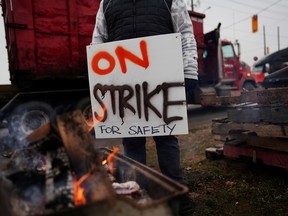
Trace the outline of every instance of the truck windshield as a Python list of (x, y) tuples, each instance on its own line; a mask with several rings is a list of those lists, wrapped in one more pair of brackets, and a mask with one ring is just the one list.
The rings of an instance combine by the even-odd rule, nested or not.
[(224, 59), (225, 58), (232, 58), (236, 57), (234, 55), (233, 47), (230, 45), (222, 45), (222, 50)]
[(254, 67), (252, 68), (252, 72), (256, 72), (255, 73), (259, 72), (263, 72), (263, 65), (259, 65), (261, 66)]

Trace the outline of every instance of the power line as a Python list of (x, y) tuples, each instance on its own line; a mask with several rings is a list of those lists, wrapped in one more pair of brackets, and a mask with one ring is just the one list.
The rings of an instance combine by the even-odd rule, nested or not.
[(251, 8), (252, 7), (256, 9), (258, 9), (260, 8), (252, 5), (246, 4), (242, 2), (240, 2), (233, 0), (229, 0), (232, 2), (240, 5), (247, 6)]
[[(267, 10), (277, 4), (281, 2), (282, 1), (284, 0), (277, 0), (279, 1), (275, 2), (268, 6), (262, 9), (256, 13), (254, 14), (259, 14)], [(222, 28), (223, 29), (230, 28), (230, 27), (240, 23), (249, 19), (251, 19), (251, 14), (250, 16), (240, 20), (232, 24)]]
[[(248, 34), (241, 36), (241, 38), (248, 38), (246, 37), (252, 36), (253, 33), (246, 31), (241, 31), (239, 32), (246, 33)], [(278, 37), (278, 35), (276, 34), (267, 34), (266, 32), (266, 36), (273, 37)], [(286, 39), (288, 39), (288, 35), (281, 35), (281, 38)], [(236, 29), (237, 33), (238, 32), (240, 31)]]
[[(209, 1), (209, 5), (213, 5), (220, 8), (225, 8), (229, 10), (234, 11), (245, 14), (250, 14), (250, 13), (246, 11), (246, 8), (250, 8), (249, 9), (253, 8), (258, 10), (258, 13), (261, 13), (263, 9), (263, 11), (264, 11), (268, 10), (265, 8), (260, 8), (254, 5), (244, 3), (236, 1), (237, 0), (229, 0), (229, 4), (230, 2), (232, 3), (244, 6), (245, 8), (245, 11), (241, 10), (238, 10), (238, 8), (232, 7), (228, 7), (224, 4), (218, 5), (220, 4), (215, 4), (215, 1), (211, 2), (208, 0), (207, 5)], [(277, 15), (281, 14), (285, 14), (286, 16), (287, 12), (285, 11), (280, 11), (282, 12), (276, 11), (272, 11), (270, 10), (266, 12), (272, 13)], [(273, 4), (279, 4), (279, 2), (275, 2), (277, 3), (273, 3), (272, 6), (270, 5), (269, 4), (268, 9), (273, 6), (274, 6)], [(281, 8), (285, 9), (287, 6), (285, 5), (284, 7), (284, 4)], [(261, 2), (262, 4), (262, 1)]]
[(209, 3), (209, 5), (213, 5), (220, 8), (224, 8), (235, 11), (240, 13), (247, 14), (251, 14), (249, 12), (245, 12), (238, 10), (234, 8), (228, 7), (222, 5), (216, 4), (213, 2), (214, 3)]
[[(244, 14), (249, 14), (249, 18), (251, 13), (246, 11), (245, 12), (240, 10), (235, 9), (235, 8), (223, 6), (224, 5), (215, 4), (214, 2), (212, 3), (209, 2), (209, 5), (216, 6), (214, 7), (219, 8), (223, 9), (223, 8), (227, 9), (231, 11), (233, 11)], [(270, 16), (263, 15), (260, 17), (266, 18), (272, 20), (279, 21), (279, 18), (272, 17)], [(285, 12), (285, 19), (287, 19), (287, 16)], [(280, 15), (278, 12), (277, 15)], [(259, 9), (258, 6), (257, 9)], [(282, 18), (281, 21), (283, 20)], [(248, 6), (247, 4), (244, 5), (247, 5)], [(249, 6), (250, 7), (250, 4)]]
[(278, 1), (270, 5), (265, 8), (264, 8), (257, 13), (258, 14), (259, 14), (267, 10), (277, 4), (281, 2), (282, 1), (284, 0), (278, 0)]
[[(277, 4), (280, 2), (276, 2), (272, 4), (272, 5), (270, 5), (266, 8), (261, 9), (259, 7), (249, 4), (248, 4), (234, 0), (228, 0), (236, 4), (251, 8), (254, 8), (259, 10), (260, 9), (260, 11), (258, 13), (258, 14), (265, 11), (273, 6), (275, 6), (273, 4)], [(279, 12), (277, 11), (273, 11), (271, 10), (266, 12), (279, 14)], [(285, 12), (283, 11), (285, 14), (286, 16), (286, 10)]]

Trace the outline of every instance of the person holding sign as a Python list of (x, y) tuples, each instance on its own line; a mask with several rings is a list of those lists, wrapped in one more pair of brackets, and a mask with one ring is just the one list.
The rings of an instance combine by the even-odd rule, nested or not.
[[(128, 39), (158, 35), (174, 33), (181, 33), (183, 59), (186, 95), (196, 87), (198, 81), (197, 49), (193, 31), (193, 26), (188, 13), (184, 0), (102, 0), (96, 18), (96, 22), (92, 38), (92, 44), (97, 44)], [(167, 136), (157, 136), (153, 137), (156, 144), (159, 165), (162, 173), (179, 182), (185, 184), (180, 164), (180, 154), (178, 140), (176, 136), (169, 135)], [(130, 137), (123, 139), (124, 154), (129, 157), (146, 165), (146, 137)], [(193, 202), (188, 196), (184, 196), (181, 200), (180, 205), (180, 215), (192, 215), (194, 211), (194, 206)]]

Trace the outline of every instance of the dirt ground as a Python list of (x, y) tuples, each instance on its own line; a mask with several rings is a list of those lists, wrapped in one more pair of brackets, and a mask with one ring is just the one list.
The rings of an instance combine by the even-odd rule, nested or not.
[[(181, 161), (183, 169), (190, 191), (190, 195), (194, 200), (196, 204), (196, 210), (193, 216), (202, 216), (206, 215), (221, 216), (284, 216), (288, 216), (288, 176), (287, 171), (281, 170), (274, 167), (269, 167), (258, 164), (253, 164), (252, 161), (242, 161), (223, 158), (215, 160), (207, 159), (205, 153), (205, 148), (224, 144), (214, 140), (211, 133), (211, 125), (207, 124), (191, 129), (188, 135), (182, 135), (178, 137), (180, 142), (181, 152)], [(148, 139), (148, 166), (159, 170), (157, 160), (155, 146), (152, 139)]]

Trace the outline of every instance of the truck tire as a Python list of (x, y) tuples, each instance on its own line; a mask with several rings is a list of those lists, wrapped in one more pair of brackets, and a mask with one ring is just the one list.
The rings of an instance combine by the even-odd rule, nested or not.
[(76, 108), (77, 109), (81, 110), (82, 113), (85, 119), (85, 120), (88, 130), (91, 130), (94, 126), (92, 112), (92, 108), (91, 104), (90, 97), (86, 97), (82, 99), (77, 103)]
[(51, 122), (51, 123), (55, 122), (55, 112), (52, 107), (48, 104), (43, 102), (34, 101), (32, 102), (28, 102), (17, 106), (11, 114), (10, 116), (9, 125), (9, 133), (17, 139), (22, 139), (26, 137), (34, 131), (46, 124)]
[(242, 87), (243, 91), (251, 91), (255, 89), (256, 88), (254, 84), (251, 82), (245, 82)]

